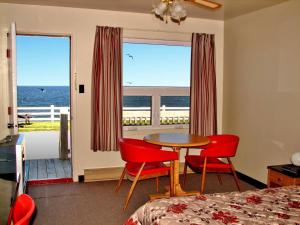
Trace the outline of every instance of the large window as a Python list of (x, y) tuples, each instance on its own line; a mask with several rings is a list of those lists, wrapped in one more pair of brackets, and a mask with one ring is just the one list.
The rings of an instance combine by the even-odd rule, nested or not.
[(124, 88), (123, 105), (123, 126), (144, 126), (159, 127), (163, 125), (167, 125), (171, 126), (189, 123), (189, 96), (190, 74), (190, 46), (179, 45), (128, 43), (124, 43), (123, 48), (123, 84)]

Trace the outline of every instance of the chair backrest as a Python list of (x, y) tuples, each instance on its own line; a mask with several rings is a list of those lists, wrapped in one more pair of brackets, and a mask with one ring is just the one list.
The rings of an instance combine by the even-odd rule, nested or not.
[(153, 145), (145, 142), (146, 141), (136, 139), (126, 138), (120, 138), (119, 141), (120, 148), (120, 152), (121, 156), (124, 161), (133, 163), (152, 162), (160, 162), (174, 160), (178, 158), (177, 154), (174, 152), (164, 151), (160, 150), (160, 146)]
[[(30, 196), (26, 194), (21, 194), (16, 200), (16, 201), (11, 210), (12, 210), (12, 216), (13, 224), (16, 225), (27, 225), (29, 224), (35, 209), (35, 205), (34, 201)], [(12, 221), (8, 221), (9, 225), (11, 222)]]
[(239, 137), (235, 135), (225, 134), (221, 134), (223, 135), (216, 135), (208, 136), (210, 140), (210, 143), (204, 147), (200, 154), (201, 156), (214, 157), (221, 157), (219, 158), (226, 157), (231, 157), (235, 156), (237, 149), (239, 141)]

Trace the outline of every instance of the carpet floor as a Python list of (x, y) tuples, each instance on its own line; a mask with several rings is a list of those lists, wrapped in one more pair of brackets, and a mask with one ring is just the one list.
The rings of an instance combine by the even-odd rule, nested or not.
[[(129, 216), (139, 207), (148, 201), (148, 195), (156, 192), (155, 183), (154, 179), (141, 181), (138, 183), (132, 197), (126, 212), (121, 211), (131, 184), (131, 182), (125, 179), (118, 194), (113, 191), (118, 181), (106, 181), (87, 183), (72, 183), (44, 185), (36, 185), (28, 187), (28, 194), (34, 198), (37, 208), (36, 214), (34, 218), (33, 225), (122, 225)], [(207, 174), (206, 193), (228, 192), (237, 190), (232, 176), (227, 174), (222, 175), (223, 184), (221, 186), (215, 174)], [(200, 190), (200, 174), (189, 174), (185, 190)], [(164, 177), (160, 179), (160, 192), (164, 192), (164, 186), (168, 185), (168, 178)], [(240, 180), (242, 191), (250, 190), (256, 188)]]

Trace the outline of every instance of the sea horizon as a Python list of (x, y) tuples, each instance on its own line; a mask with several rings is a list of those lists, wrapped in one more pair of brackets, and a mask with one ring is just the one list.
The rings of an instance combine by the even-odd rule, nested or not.
[[(48, 107), (51, 105), (58, 107), (70, 107), (70, 86), (63, 86), (31, 85), (17, 85), (17, 103), (19, 107)], [(123, 96), (123, 107), (151, 107), (151, 96)], [(161, 106), (165, 105), (167, 107), (189, 107), (190, 102), (189, 96), (161, 96)]]

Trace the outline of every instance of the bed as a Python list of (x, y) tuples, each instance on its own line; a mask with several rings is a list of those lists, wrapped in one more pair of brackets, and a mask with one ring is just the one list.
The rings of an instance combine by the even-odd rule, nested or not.
[(227, 224), (241, 224), (245, 225), (252, 224), (264, 224), (273, 225), (289, 224), (300, 225), (300, 186), (290, 186), (270, 189), (253, 190), (242, 192), (234, 192), (218, 194), (210, 194), (197, 196), (181, 197), (175, 197), (168, 199), (159, 199), (148, 202), (139, 208), (123, 225), (204, 225), (208, 224), (212, 225)]

